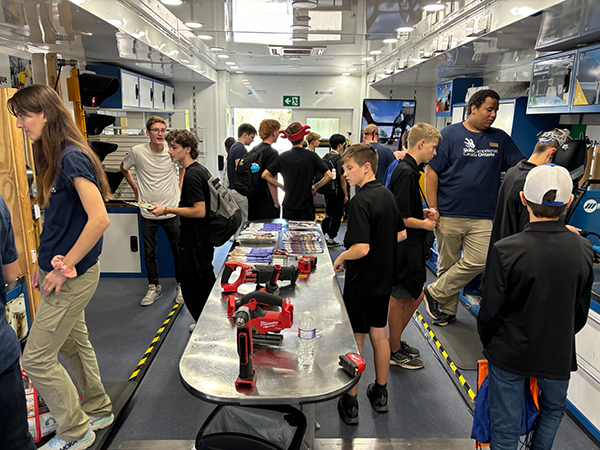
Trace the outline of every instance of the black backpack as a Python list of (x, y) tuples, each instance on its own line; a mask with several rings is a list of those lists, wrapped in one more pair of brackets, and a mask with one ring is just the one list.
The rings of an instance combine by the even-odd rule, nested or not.
[[(323, 195), (331, 195), (337, 193), (337, 179), (340, 175), (336, 170), (335, 162), (337, 161), (336, 157), (339, 158), (339, 155), (333, 155), (329, 153), (324, 155), (322, 159), (325, 164), (332, 173), (336, 175), (336, 177), (328, 182), (317, 190), (317, 192)], [(315, 182), (319, 182), (323, 178), (324, 174), (318, 173), (315, 178)]]
[(202, 171), (208, 185), (210, 193), (210, 209), (206, 212), (207, 226), (209, 233), (208, 239), (214, 247), (218, 247), (226, 243), (236, 232), (240, 226), (242, 221), (242, 213), (237, 203), (233, 198), (230, 193), (220, 182), (219, 178), (213, 177), (207, 169), (201, 166), (204, 170)]
[[(264, 170), (262, 159), (263, 155), (263, 150), (270, 146), (269, 144), (261, 143), (255, 147), (241, 158), (240, 159), (235, 169), (234, 186), (233, 186), (236, 191), (242, 195), (249, 197), (260, 194), (261, 190), (260, 182), (262, 173)], [(257, 164), (259, 167), (258, 171), (252, 172), (252, 164)]]

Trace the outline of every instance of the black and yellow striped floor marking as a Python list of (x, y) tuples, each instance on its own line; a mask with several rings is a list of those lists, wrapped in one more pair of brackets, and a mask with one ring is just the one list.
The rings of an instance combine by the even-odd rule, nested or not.
[(164, 340), (165, 335), (171, 327), (175, 319), (181, 310), (183, 305), (175, 303), (175, 304), (165, 320), (164, 320), (138, 364), (128, 381), (132, 381), (140, 379), (148, 368), (150, 363), (155, 356), (160, 346)]
[(476, 395), (469, 385), (466, 380), (461, 373), (446, 351), (441, 343), (437, 338), (435, 334), (429, 325), (418, 311), (416, 311), (416, 315), (419, 320), (424, 328), (426, 332), (432, 340), (440, 352), (446, 362), (454, 374), (457, 378), (460, 384), (465, 390), (467, 394), (473, 405), (475, 404), (476, 400)]

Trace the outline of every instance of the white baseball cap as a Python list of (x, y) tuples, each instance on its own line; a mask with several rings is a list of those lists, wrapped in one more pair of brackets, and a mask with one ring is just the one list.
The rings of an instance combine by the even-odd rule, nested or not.
[[(523, 191), (525, 198), (530, 202), (538, 205), (557, 206), (565, 206), (570, 200), (573, 188), (573, 182), (568, 171), (563, 167), (553, 164), (545, 164), (533, 168), (527, 175)], [(552, 190), (556, 190), (555, 202), (545, 202), (543, 199), (547, 192)]]

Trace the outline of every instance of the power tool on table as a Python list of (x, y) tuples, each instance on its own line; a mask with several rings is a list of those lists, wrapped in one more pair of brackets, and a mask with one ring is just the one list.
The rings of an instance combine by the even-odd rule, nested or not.
[[(236, 292), (241, 284), (249, 282), (254, 282), (258, 284), (271, 282), (273, 276), (273, 272), (277, 272), (278, 276), (277, 281), (284, 281), (289, 280), (292, 284), (296, 283), (298, 276), (300, 272), (298, 268), (294, 266), (288, 266), (266, 265), (258, 264), (253, 267), (247, 264), (236, 262), (225, 262), (221, 281), (221, 285), (224, 293)], [(241, 269), (238, 278), (234, 281), (230, 283), (230, 278), (233, 273), (238, 267)], [(274, 267), (280, 267), (277, 269)]]
[[(293, 306), (289, 300), (263, 291), (256, 291), (242, 297), (237, 303), (233, 317), (237, 330), (236, 340), (240, 364), (238, 378), (235, 383), (236, 389), (241, 392), (252, 393), (256, 379), (256, 374), (252, 362), (253, 344), (281, 345), (284, 336), (274, 333), (293, 326)], [(260, 306), (279, 306), (281, 311), (267, 311)]]
[(301, 274), (306, 275), (310, 274), (316, 267), (318, 261), (316, 256), (308, 255), (302, 255), (298, 260), (298, 267)]
[(353, 377), (355, 377), (365, 370), (365, 360), (360, 355), (352, 353), (347, 353), (347, 354), (339, 356), (339, 364), (342, 368), (345, 371)]

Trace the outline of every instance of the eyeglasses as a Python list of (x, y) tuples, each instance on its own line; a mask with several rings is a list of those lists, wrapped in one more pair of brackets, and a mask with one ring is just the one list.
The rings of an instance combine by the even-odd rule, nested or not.
[(167, 129), (154, 129), (156, 128), (150, 130), (150, 131), (156, 134), (167, 133)]

